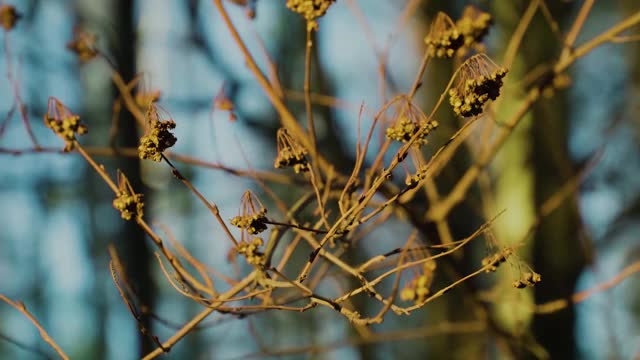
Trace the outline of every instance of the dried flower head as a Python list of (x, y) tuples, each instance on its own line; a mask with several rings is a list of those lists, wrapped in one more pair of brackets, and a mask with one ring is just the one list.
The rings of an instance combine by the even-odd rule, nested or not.
[(463, 63), (459, 71), (457, 78), (457, 85), (449, 91), (450, 101), (454, 111), (458, 115), (464, 117), (480, 115), (483, 112), (485, 103), (498, 97), (503, 83), (502, 79), (507, 74), (508, 70), (497, 65), (484, 54), (479, 54), (473, 56)]
[(76, 135), (82, 135), (88, 132), (88, 127), (80, 122), (80, 117), (69, 110), (64, 104), (54, 97), (50, 97), (48, 101), (48, 108), (47, 112), (44, 116), (44, 124), (65, 141), (64, 151), (70, 151), (73, 149), (76, 139)]
[(300, 14), (309, 22), (315, 22), (315, 18), (316, 19), (323, 16), (335, 0), (287, 0), (286, 6), (291, 10)]
[(13, 29), (18, 21), (22, 16), (16, 11), (15, 7), (11, 5), (4, 4), (0, 6), (0, 25), (5, 31), (9, 31)]
[(241, 241), (236, 248), (235, 251), (240, 254), (244, 256), (249, 264), (260, 267), (264, 265), (266, 261), (264, 254), (260, 249), (263, 245), (263, 240), (258, 237), (253, 237), (252, 241)]
[[(256, 195), (248, 189), (243, 195), (241, 202), (241, 206), (239, 215), (231, 219), (231, 224), (253, 235), (263, 232), (267, 229), (266, 223), (268, 220), (266, 216), (267, 209), (262, 204)], [(243, 233), (243, 239), (244, 237), (244, 231)]]
[(527, 287), (532, 287), (536, 284), (540, 282), (541, 282), (541, 275), (533, 271), (529, 271), (525, 273), (524, 273), (521, 279), (517, 280), (514, 281), (513, 286), (516, 288), (521, 289)]
[(492, 255), (486, 257), (482, 259), (482, 267), (486, 267), (485, 272), (495, 272), (500, 264), (505, 262), (509, 256), (513, 253), (512, 249), (507, 247), (499, 252)]
[(458, 30), (449, 16), (442, 12), (439, 12), (433, 22), (429, 33), (425, 38), (425, 42), (427, 45), (430, 56), (441, 58), (451, 58), (459, 48), (464, 45), (464, 38)]
[(157, 162), (161, 161), (162, 157), (162, 152), (171, 147), (176, 143), (177, 139), (170, 131), (176, 127), (175, 122), (171, 119), (163, 121), (160, 118), (156, 105), (152, 102), (148, 107), (146, 116), (147, 126), (145, 134), (140, 140), (140, 144), (138, 148), (140, 159), (150, 159)]
[(458, 30), (464, 38), (464, 44), (467, 48), (475, 44), (481, 42), (484, 37), (488, 33), (489, 29), (493, 22), (492, 16), (488, 13), (482, 11), (472, 5), (468, 5), (464, 10), (461, 18), (455, 24)]
[(424, 263), (422, 268), (418, 275), (415, 277), (401, 290), (400, 295), (401, 300), (406, 301), (413, 301), (416, 303), (423, 303), (427, 298), (430, 293), (430, 287), (433, 282), (435, 276), (436, 264), (435, 260), (429, 260)]
[(274, 168), (279, 168), (292, 167), (296, 173), (305, 172), (309, 171), (309, 164), (306, 156), (308, 152), (302, 145), (291, 136), (285, 128), (280, 128), (277, 133), (277, 156), (274, 163)]
[(394, 124), (386, 129), (386, 137), (393, 140), (405, 143), (410, 141), (410, 140), (414, 135), (418, 134), (417, 139), (412, 143), (416, 146), (424, 145), (428, 143), (427, 136), (439, 126), (438, 121), (431, 119), (430, 121), (423, 112), (408, 101), (402, 104), (397, 116)]
[(126, 220), (130, 220), (133, 218), (141, 218), (143, 215), (143, 209), (144, 205), (143, 200), (143, 195), (135, 193), (130, 183), (123, 172), (118, 171), (118, 190), (116, 197), (113, 201), (113, 207), (121, 212), (121, 217)]
[(67, 44), (67, 48), (73, 52), (77, 55), (81, 62), (87, 62), (95, 58), (99, 53), (96, 46), (97, 37), (93, 34), (80, 30), (76, 30), (74, 33), (74, 39)]

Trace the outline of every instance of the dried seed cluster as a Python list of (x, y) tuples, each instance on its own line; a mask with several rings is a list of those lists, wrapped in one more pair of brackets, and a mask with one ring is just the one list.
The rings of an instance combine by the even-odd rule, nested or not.
[(143, 194), (132, 194), (127, 191), (119, 191), (116, 198), (113, 201), (113, 207), (121, 212), (121, 217), (126, 220), (130, 220), (134, 217), (142, 217), (144, 204), (143, 201)]
[(245, 231), (242, 232), (242, 240), (245, 241), (245, 232), (253, 235), (258, 234), (266, 230), (268, 220), (266, 216), (267, 210), (260, 201), (256, 195), (249, 190), (248, 190), (243, 194), (239, 215), (231, 219), (231, 224)]
[(114, 208), (121, 212), (121, 217), (126, 220), (130, 220), (133, 218), (141, 218), (143, 215), (144, 202), (143, 201), (143, 194), (136, 194), (128, 180), (122, 172), (118, 172), (118, 191), (115, 198), (112, 203)]
[(140, 144), (138, 148), (140, 159), (150, 159), (157, 162), (161, 161), (162, 157), (162, 152), (171, 147), (176, 143), (177, 139), (170, 131), (176, 127), (176, 123), (172, 120), (160, 120), (157, 110), (153, 102), (149, 107), (147, 113), (147, 118), (148, 128), (146, 133), (140, 140)]
[(12, 30), (15, 26), (17, 22), (21, 17), (21, 16), (16, 10), (14, 6), (5, 4), (0, 6), (0, 26), (6, 31)]
[(458, 115), (464, 117), (475, 116), (483, 113), (484, 105), (490, 100), (495, 100), (500, 94), (500, 89), (503, 84), (502, 80), (506, 75), (509, 70), (497, 66), (484, 53), (470, 58), (461, 66), (458, 85), (449, 91), (450, 101), (454, 112)]
[(390, 127), (386, 129), (386, 136), (387, 138), (405, 143), (409, 141), (416, 133), (420, 133), (414, 144), (418, 146), (423, 145), (428, 143), (427, 137), (431, 132), (437, 128), (439, 124), (436, 120), (425, 120), (415, 121), (406, 116), (401, 116), (398, 120), (395, 126)]
[(248, 233), (253, 234), (259, 234), (267, 229), (266, 223), (268, 220), (265, 214), (266, 214), (267, 210), (263, 208), (259, 212), (254, 214), (244, 215), (237, 216), (231, 219), (231, 224), (241, 229), (245, 229)]
[(429, 289), (433, 281), (436, 267), (436, 263), (433, 259), (424, 263), (423, 268), (423, 273), (416, 277), (401, 291), (400, 296), (401, 300), (406, 301), (413, 301), (416, 303), (421, 303), (425, 301), (430, 292)]
[(259, 250), (263, 245), (263, 240), (258, 237), (254, 237), (250, 242), (243, 241), (237, 245), (236, 252), (246, 257), (248, 263), (255, 266), (261, 266), (265, 264), (265, 258), (264, 253)]
[(72, 151), (76, 139), (76, 135), (82, 135), (88, 132), (87, 126), (81, 123), (78, 115), (74, 114), (62, 103), (57, 98), (50, 97), (48, 103), (48, 110), (44, 117), (44, 124), (65, 141), (65, 146), (64, 151)]
[(406, 177), (405, 183), (408, 188), (408, 189), (412, 189), (416, 187), (419, 183), (427, 177), (427, 167), (423, 165), (417, 170), (415, 175), (410, 175)]
[(305, 172), (309, 171), (309, 165), (308, 161), (306, 157), (307, 152), (304, 148), (296, 149), (289, 147), (284, 148), (279, 152), (275, 162), (275, 168), (279, 168), (292, 167), (296, 173)]
[(425, 38), (426, 45), (427, 43), (429, 55), (433, 57), (444, 58), (451, 58), (457, 53), (461, 55), (467, 52), (460, 49), (468, 49), (481, 41), (488, 32), (490, 27), (493, 22), (491, 15), (472, 6), (467, 6), (464, 11), (462, 17), (454, 23), (450, 17), (443, 13), (439, 12), (433, 22), (429, 33)]
[(274, 163), (274, 168), (280, 168), (293, 167), (295, 173), (306, 172), (310, 169), (308, 160), (306, 156), (308, 152), (290, 135), (286, 129), (282, 128), (277, 131), (277, 151), (278, 153)]
[(96, 46), (97, 37), (93, 34), (83, 31), (76, 31), (74, 39), (67, 44), (67, 48), (73, 52), (77, 55), (81, 62), (87, 62), (95, 58), (99, 53)]
[(488, 13), (482, 11), (471, 5), (466, 7), (461, 18), (455, 24), (458, 30), (464, 38), (464, 45), (469, 47), (476, 43), (480, 42), (486, 36), (493, 21), (492, 16)]
[(313, 21), (317, 18), (323, 16), (335, 0), (287, 0), (286, 6), (291, 10), (300, 14), (308, 21)]
[(425, 38), (425, 42), (428, 47), (429, 55), (433, 57), (444, 58), (451, 58), (459, 48), (463, 46), (465, 42), (464, 37), (457, 28), (449, 16), (442, 12), (439, 12), (436, 17), (431, 27), (430, 33)]
[(527, 286), (532, 287), (536, 284), (540, 282), (541, 282), (541, 275), (533, 271), (529, 271), (524, 274), (521, 279), (517, 280), (514, 281), (513, 286), (516, 288), (521, 289), (527, 287)]
[(494, 272), (497, 270), (498, 266), (506, 261), (508, 256), (512, 254), (513, 250), (509, 248), (506, 248), (501, 251), (493, 255), (486, 257), (482, 260), (482, 266), (486, 268), (485, 272)]

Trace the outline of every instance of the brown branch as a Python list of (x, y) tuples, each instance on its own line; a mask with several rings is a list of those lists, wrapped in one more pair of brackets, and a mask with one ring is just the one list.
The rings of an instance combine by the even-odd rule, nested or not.
[(593, 287), (583, 291), (574, 294), (568, 299), (560, 299), (551, 301), (541, 304), (535, 306), (534, 312), (537, 314), (551, 314), (567, 308), (571, 305), (583, 302), (597, 293), (605, 291), (616, 286), (629, 277), (640, 271), (640, 261), (636, 261), (626, 267), (612, 278)]
[(38, 330), (43, 340), (51, 346), (62, 359), (68, 360), (69, 358), (54, 340), (50, 336), (35, 317), (31, 314), (23, 303), (19, 301), (13, 301), (2, 294), (0, 294), (0, 299), (14, 308), (26, 316), (33, 324)]

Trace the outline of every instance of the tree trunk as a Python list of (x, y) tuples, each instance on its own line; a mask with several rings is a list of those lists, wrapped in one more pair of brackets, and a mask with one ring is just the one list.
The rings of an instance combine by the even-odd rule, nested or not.
[[(139, 298), (139, 306), (143, 306), (150, 310), (154, 309), (154, 286), (151, 274), (150, 253), (149, 246), (144, 233), (132, 220), (124, 223), (117, 240), (118, 248), (133, 286)], [(115, 44), (119, 45), (115, 52), (116, 67), (125, 81), (129, 81), (135, 76), (136, 52), (136, 39), (134, 29), (134, 6), (135, 2), (127, 0), (117, 0), (114, 4), (113, 18), (115, 22)], [(121, 114), (119, 131), (117, 141), (119, 146), (137, 148), (139, 140), (139, 136), (135, 121), (130, 113), (123, 111)], [(116, 164), (126, 175), (136, 192), (145, 193), (140, 176), (140, 161), (136, 158), (127, 158), (121, 157)], [(143, 355), (152, 350), (154, 346), (149, 337), (139, 333), (139, 354)], [(141, 324), (151, 333), (151, 325), (149, 317), (142, 317)], [(145, 196), (145, 200), (148, 209), (149, 198)]]

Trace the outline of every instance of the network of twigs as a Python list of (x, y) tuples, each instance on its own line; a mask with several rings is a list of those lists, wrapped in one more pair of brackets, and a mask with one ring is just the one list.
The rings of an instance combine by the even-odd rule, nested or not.
[[(279, 114), (282, 126), (274, 142), (277, 152), (273, 172), (235, 169), (181, 155), (169, 150), (178, 140), (170, 131), (179, 125), (157, 108), (160, 92), (135, 90), (140, 78), (123, 79), (109, 60), (113, 81), (120, 93), (115, 107), (130, 112), (144, 132), (139, 149), (96, 148), (81, 144), (77, 137), (88, 130), (75, 113), (55, 98), (51, 98), (44, 124), (65, 141), (64, 151), (82, 155), (114, 193), (113, 205), (124, 220), (136, 222), (156, 245), (159, 266), (174, 290), (203, 306), (204, 310), (163, 342), (141, 326), (141, 331), (155, 340), (158, 347), (144, 358), (149, 360), (167, 351), (215, 311), (242, 316), (272, 310), (302, 312), (321, 306), (331, 309), (359, 327), (382, 322), (389, 312), (406, 316), (480, 274), (492, 272), (517, 253), (517, 246), (497, 247), (469, 273), (460, 273), (454, 254), (490, 231), (495, 216), (463, 239), (453, 239), (447, 223), (453, 208), (460, 204), (523, 117), (540, 98), (566, 86), (565, 71), (579, 58), (602, 44), (615, 41), (626, 30), (640, 23), (640, 12), (633, 15), (581, 45), (573, 46), (593, 2), (587, 0), (564, 40), (565, 50), (530, 89), (514, 113), (508, 114), (491, 112), (492, 102), (501, 96), (502, 81), (513, 61), (514, 51), (510, 51), (499, 66), (482, 52), (481, 41), (491, 25), (491, 15), (470, 6), (456, 22), (443, 13), (438, 14), (425, 38), (426, 50), (412, 87), (388, 101), (372, 116), (373, 124), (362, 138), (358, 135), (354, 167), (349, 175), (341, 173), (323, 156), (323, 149), (317, 147), (310, 89), (310, 56), (319, 16), (330, 16), (331, 0), (288, 0), (285, 5), (304, 16), (307, 27), (304, 95), (307, 117), (304, 127), (287, 107), (277, 77), (265, 75), (255, 61), (220, 0), (213, 0), (250, 70)], [(130, 184), (125, 173), (118, 171), (116, 176), (93, 158), (102, 155), (137, 156), (147, 160), (164, 162), (171, 173), (210, 210), (230, 244), (229, 262), (244, 262), (246, 271), (237, 279), (214, 273), (167, 232), (162, 237), (144, 216), (144, 199)], [(210, 167), (265, 183), (284, 183), (304, 189), (304, 195), (289, 205), (273, 195), (274, 209), (267, 209), (256, 195), (248, 190), (240, 201), (238, 215), (221, 214), (215, 202), (206, 198), (178, 168), (186, 164)], [(402, 246), (358, 263), (350, 262), (342, 255), (392, 217), (412, 224), (414, 230)], [(439, 194), (434, 181), (480, 121), (494, 131), (472, 164), (447, 194)], [(434, 107), (425, 113), (413, 100), (429, 62), (436, 57), (459, 64)], [(110, 270), (119, 293), (137, 321), (143, 314), (123, 265), (112, 248)], [(451, 105), (451, 111), (463, 119), (462, 125), (440, 148), (429, 147), (430, 134), (438, 131), (439, 122), (433, 117), (437, 110)], [(83, 62), (108, 58), (96, 47), (94, 35), (79, 32), (69, 46)], [(523, 243), (542, 218), (559, 205), (562, 199), (575, 191), (580, 180), (578, 175), (545, 202)], [(322, 294), (318, 286), (337, 271), (356, 286), (336, 289), (337, 295)], [(376, 314), (363, 314), (350, 300), (363, 293), (381, 305)], [(543, 280), (540, 274), (527, 267), (514, 282), (514, 288), (530, 287)], [(61, 357), (67, 357), (24, 306), (2, 296), (3, 300), (29, 316)], [(433, 278), (442, 266), (457, 274), (445, 287), (433, 288)], [(430, 206), (425, 214), (411, 213), (412, 203), (422, 191), (427, 194)], [(567, 307), (567, 301), (536, 305), (531, 312), (548, 313)], [(298, 269), (288, 266), (296, 250), (310, 248), (307, 259)], [(234, 105), (220, 93), (215, 100), (216, 108), (234, 113)], [(11, 7), (3, 4), (1, 12), (7, 33), (13, 26)], [(483, 331), (495, 325), (488, 321), (463, 326), (461, 331)], [(640, 268), (635, 263), (607, 285), (611, 286)], [(400, 185), (390, 179), (400, 169), (405, 171), (406, 181)], [(371, 141), (378, 132), (387, 136), (380, 147)], [(507, 49), (517, 49), (522, 36), (514, 35)], [(524, 31), (532, 19), (523, 17), (518, 32)], [(33, 151), (52, 151), (39, 146), (33, 135)], [(376, 153), (371, 165), (364, 161), (368, 153)], [(572, 301), (583, 301), (589, 294), (576, 294)], [(408, 1), (407, 14), (415, 8), (417, 1)], [(478, 311), (488, 312), (484, 304), (477, 302)], [(24, 124), (31, 135), (28, 118), (23, 114)], [(544, 2), (531, 2), (531, 7), (543, 6)], [(456, 331), (454, 324), (441, 331)]]

